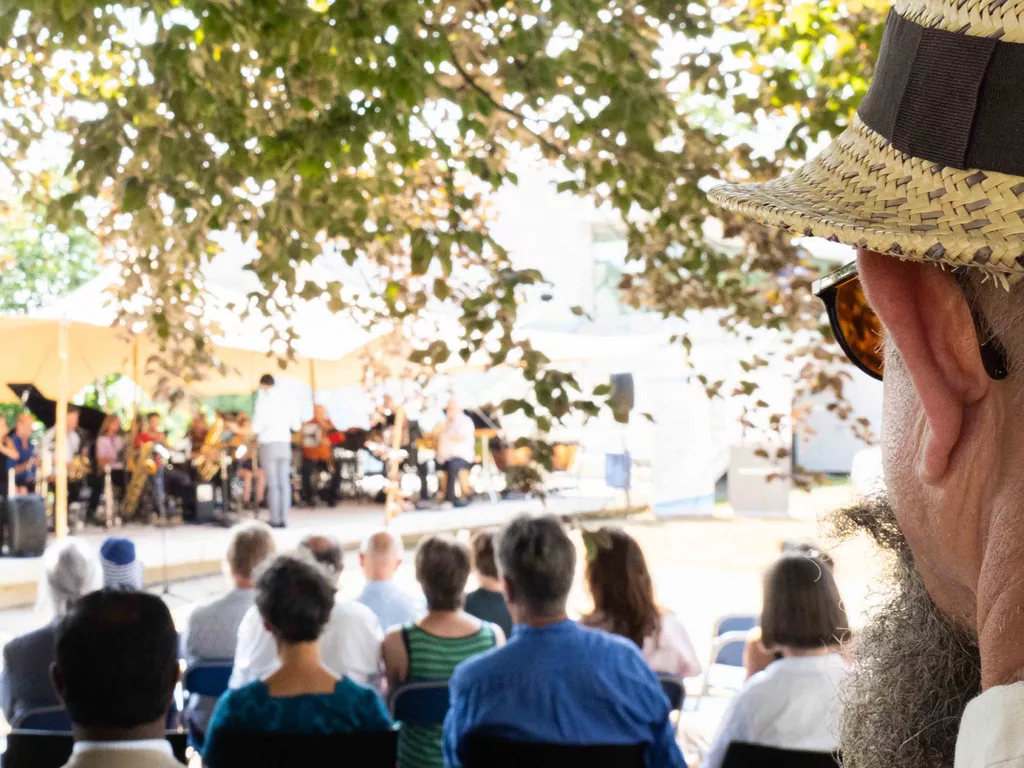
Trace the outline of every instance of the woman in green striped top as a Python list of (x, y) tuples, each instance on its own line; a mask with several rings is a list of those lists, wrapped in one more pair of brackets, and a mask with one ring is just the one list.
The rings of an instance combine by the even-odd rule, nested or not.
[[(383, 655), (389, 686), (392, 691), (405, 682), (444, 680), (449, 678), (458, 664), (468, 658), (504, 644), (505, 638), (500, 628), (469, 615), (463, 609), (463, 595), (470, 571), (470, 555), (467, 547), (450, 536), (430, 536), (421, 543), (416, 556), (416, 575), (425, 595), (428, 612), (420, 621), (391, 631), (383, 642)], [(403, 768), (443, 768), (441, 745), (442, 730), (441, 726), (423, 727), (402, 726), (399, 740), (399, 765)]]

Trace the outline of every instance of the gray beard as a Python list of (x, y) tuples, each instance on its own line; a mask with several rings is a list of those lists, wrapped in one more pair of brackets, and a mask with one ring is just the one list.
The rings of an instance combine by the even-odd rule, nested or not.
[(885, 600), (862, 631), (855, 636), (854, 672), (843, 692), (844, 711), (840, 741), (844, 768), (952, 768), (960, 719), (968, 702), (981, 691), (980, 661), (976, 635), (948, 619), (929, 596), (887, 497), (878, 497), (835, 512), (831, 524), (840, 537), (866, 531), (882, 549), (895, 556)]

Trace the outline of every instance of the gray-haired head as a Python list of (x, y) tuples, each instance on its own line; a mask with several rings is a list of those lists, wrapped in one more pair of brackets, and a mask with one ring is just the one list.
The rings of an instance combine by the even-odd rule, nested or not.
[(360, 563), (367, 581), (380, 581), (392, 579), (401, 562), (404, 550), (402, 541), (400, 537), (386, 530), (382, 530), (372, 534), (365, 539), (360, 549)]
[(502, 578), (506, 581), (511, 602), (519, 606), (527, 615), (539, 617), (557, 616), (564, 613), (567, 599), (573, 583), (576, 561), (576, 551), (560, 521), (554, 516), (532, 517), (524, 515), (512, 520), (500, 534), (498, 550), (498, 563)]
[(74, 604), (83, 596), (102, 587), (103, 583), (102, 573), (96, 553), (85, 544), (72, 538), (55, 542), (48, 547), (43, 557), (43, 567), (37, 597), (37, 610), (49, 618), (60, 618), (66, 615)]

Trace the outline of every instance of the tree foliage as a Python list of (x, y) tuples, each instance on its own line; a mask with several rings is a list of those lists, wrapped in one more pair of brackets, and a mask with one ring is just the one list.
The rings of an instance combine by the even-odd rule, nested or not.
[[(92, 0), (0, 2), (0, 77), (3, 81), (3, 157), (20, 189), (39, 185), (30, 154), (56, 132), (70, 137), (68, 171), (76, 186), (49, 206), (54, 222), (84, 211), (107, 250), (124, 262), (125, 294), (147, 294), (152, 328), (168, 342), (202, 351), (200, 264), (216, 248), (210, 233), (224, 229), (254, 240), (260, 256), (251, 267), (267, 289), (257, 297), (262, 310), (287, 310), (288, 296), (327, 297), (334, 309), (399, 324), (440, 302), (460, 308), (463, 335), (456, 349), (435, 345), (419, 355), (427, 363), (486, 350), (494, 362), (519, 358), (535, 392), (531, 402), (511, 403), (548, 424), (575, 409), (593, 413), (600, 396), (580, 394), (572, 376), (552, 370), (541, 353), (514, 340), (512, 332), (524, 288), (542, 282), (542, 273), (515, 269), (508, 253), (489, 236), (488, 193), (516, 180), (510, 166), (526, 157), (558, 165), (567, 189), (617, 210), (628, 230), (629, 257), (637, 266), (622, 284), (632, 302), (676, 317), (694, 309), (720, 308), (730, 328), (819, 329), (821, 312), (808, 293), (814, 265), (782, 235), (728, 217), (722, 234), (741, 246), (725, 251), (709, 235), (708, 221), (719, 216), (703, 195), (709, 180), (768, 178), (804, 156), (821, 135), (841, 131), (864, 92), (881, 35), (881, 0), (778, 3), (771, 0), (518, 0), (127, 0), (118, 6)], [(364, 287), (303, 282), (300, 266), (325, 251), (339, 253), (369, 276)], [(841, 379), (816, 373), (831, 361), (808, 346), (793, 353), (807, 357), (810, 389), (841, 388)]]

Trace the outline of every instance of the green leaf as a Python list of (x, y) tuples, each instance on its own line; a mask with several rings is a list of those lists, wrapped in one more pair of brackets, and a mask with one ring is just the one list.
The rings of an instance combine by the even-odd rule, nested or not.
[(79, 16), (83, 9), (85, 4), (85, 0), (60, 0), (60, 12), (61, 16), (64, 21), (70, 21)]
[(136, 177), (132, 177), (126, 182), (122, 199), (122, 209), (128, 213), (133, 213), (139, 210), (146, 205), (147, 195), (147, 190), (144, 184)]

